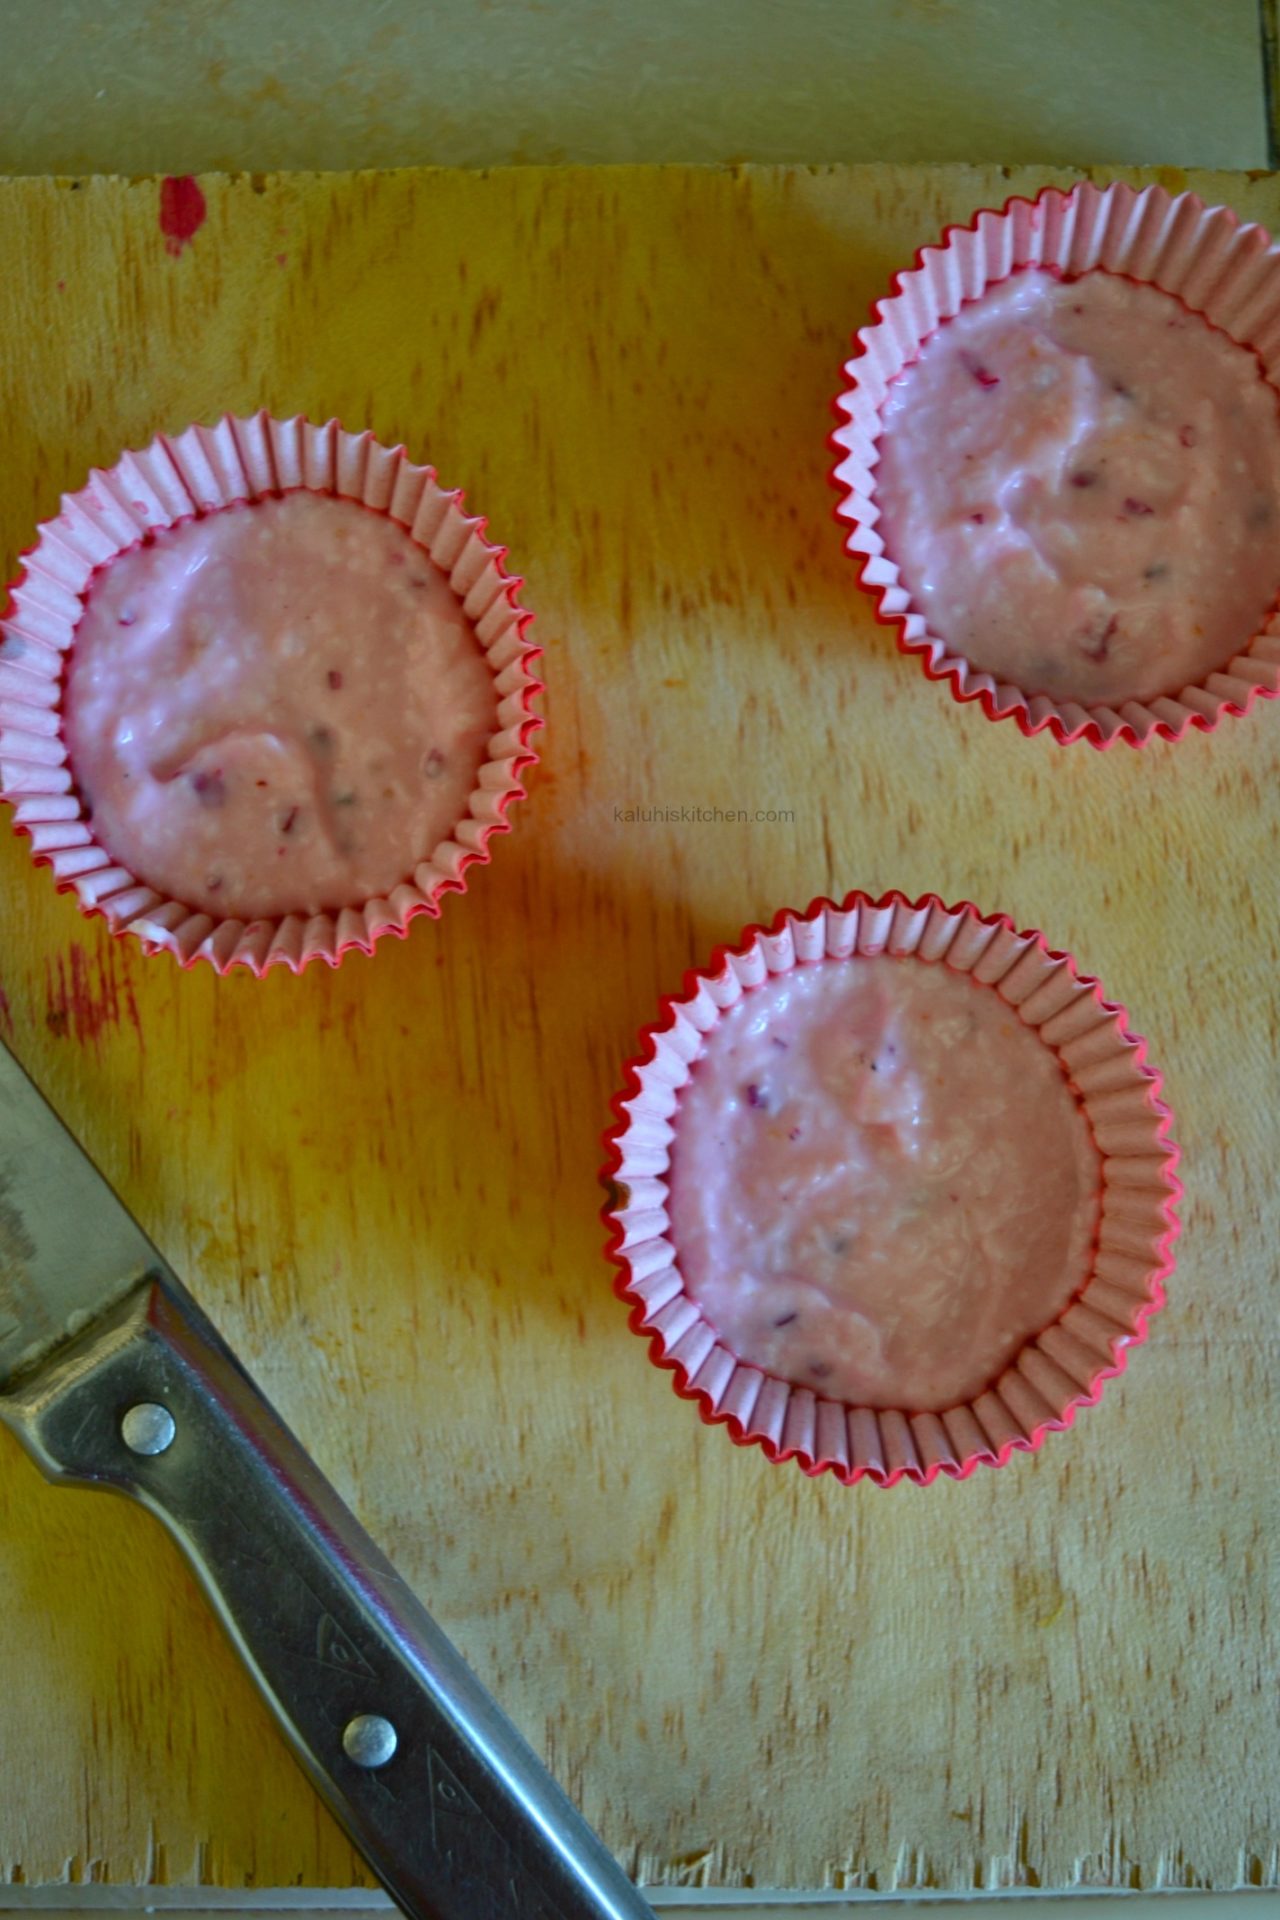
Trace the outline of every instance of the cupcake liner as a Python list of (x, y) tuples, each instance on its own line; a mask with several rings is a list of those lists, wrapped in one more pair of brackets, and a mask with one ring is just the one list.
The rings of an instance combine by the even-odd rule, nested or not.
[[(94, 469), (84, 489), (63, 498), (59, 514), (39, 528), (0, 625), (0, 797), (12, 803), (15, 830), (29, 837), (35, 862), (51, 867), (59, 890), (73, 890), (84, 913), (104, 916), (113, 933), (137, 936), (147, 952), (170, 951), (184, 967), (208, 959), (220, 974), (241, 965), (259, 975), (277, 963), (299, 972), (315, 959), (336, 966), (352, 948), (369, 954), (385, 934), (403, 935), (417, 914), (438, 915), (445, 894), (466, 892), (468, 868), (488, 862), (491, 837), (509, 830), (508, 809), (525, 794), (522, 775), (539, 757), (529, 743), (542, 722), (533, 708), (543, 686), (531, 671), (541, 652), (524, 638), (530, 617), (517, 600), (521, 581), (504, 570), (505, 550), (484, 539), (486, 521), (463, 512), (463, 494), (439, 487), (434, 472), (372, 438), (298, 418), (280, 421), (263, 412), (159, 438), (105, 471)], [(396, 520), (445, 572), (474, 628), (493, 675), (498, 701), (496, 725), (465, 816), (400, 885), (354, 908), (248, 920), (210, 916), (156, 891), (111, 858), (82, 814), (61, 728), (62, 671), (95, 572), (160, 529), (240, 503), (251, 503), (300, 488), (348, 499)]]
[[(999, 1466), (1071, 1424), (1079, 1407), (1095, 1403), (1106, 1380), (1124, 1370), (1129, 1349), (1145, 1338), (1150, 1317), (1162, 1305), (1177, 1232), (1177, 1156), (1158, 1073), (1146, 1063), (1144, 1042), (1129, 1031), (1126, 1013), (1037, 932), (1019, 932), (1004, 915), (984, 916), (968, 902), (949, 908), (932, 894), (914, 902), (893, 891), (877, 901), (857, 891), (838, 904), (819, 898), (802, 914), (783, 909), (768, 928), (748, 927), (736, 946), (717, 948), (707, 969), (687, 972), (681, 993), (663, 1000), (661, 1018), (641, 1033), (641, 1050), (625, 1069), (624, 1089), (612, 1102), (617, 1123), (606, 1136), (608, 1256), (619, 1269), (614, 1291), (632, 1308), (629, 1325), (649, 1342), (650, 1360), (673, 1373), (676, 1393), (696, 1402), (705, 1422), (726, 1424), (736, 1444), (761, 1446), (773, 1462), (795, 1459), (809, 1475), (830, 1471), (848, 1485), (865, 1476), (878, 1485), (966, 1477), (980, 1464)], [(1068, 1307), (1021, 1351), (982, 1395), (942, 1413), (870, 1409), (822, 1397), (735, 1357), (685, 1289), (669, 1228), (666, 1178), (678, 1099), (705, 1038), (727, 1010), (769, 978), (824, 959), (887, 953), (964, 970), (1000, 994), (1059, 1056), (1079, 1097), (1103, 1162), (1102, 1204), (1090, 1276)]]
[(1274, 610), (1262, 631), (1221, 669), (1173, 696), (1094, 707), (1026, 694), (952, 653), (913, 605), (877, 529), (876, 475), (881, 408), (891, 380), (915, 359), (926, 339), (963, 306), (1022, 267), (1037, 265), (1075, 275), (1097, 267), (1161, 288), (1255, 353), (1269, 382), (1280, 386), (1280, 251), (1260, 226), (1243, 223), (1226, 207), (1207, 208), (1195, 195), (1114, 183), (1103, 189), (1086, 182), (1068, 191), (1048, 187), (1033, 201), (1012, 197), (1001, 211), (981, 211), (970, 225), (947, 227), (939, 245), (918, 250), (914, 267), (894, 275), (891, 294), (873, 304), (873, 323), (856, 334), (857, 353), (843, 368), (848, 387), (833, 402), (839, 425), (829, 440), (838, 460), (831, 477), (841, 497), (835, 515), (849, 527), (845, 548), (861, 561), (859, 581), (876, 599), (880, 623), (896, 628), (900, 651), (918, 656), (929, 679), (946, 681), (957, 701), (979, 700), (989, 719), (1013, 718), (1026, 736), (1046, 729), (1061, 743), (1082, 739), (1101, 749), (1121, 740), (1138, 746), (1156, 737), (1179, 739), (1192, 728), (1210, 732), (1225, 715), (1243, 714), (1258, 700), (1280, 694), (1280, 609)]

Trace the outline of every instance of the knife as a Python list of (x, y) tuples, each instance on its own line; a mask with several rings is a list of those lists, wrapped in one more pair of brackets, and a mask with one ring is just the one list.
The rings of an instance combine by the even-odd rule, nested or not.
[(653, 1920), (652, 1911), (409, 1589), (359, 1525), (11, 1054), (0, 1045), (0, 1412), (49, 1478), (127, 1493), (155, 1512), (176, 1538), (309, 1777), (393, 1898), (413, 1920)]

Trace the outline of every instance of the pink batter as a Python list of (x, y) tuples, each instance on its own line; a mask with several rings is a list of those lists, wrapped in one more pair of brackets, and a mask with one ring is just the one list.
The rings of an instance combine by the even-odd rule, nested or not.
[(72, 768), (97, 837), (114, 858), (161, 892), (219, 916), (263, 916), (356, 906), (404, 881), (464, 817), (497, 715), (494, 683), (473, 630), (441, 571), (399, 525), (352, 502), (302, 491), (187, 522), (113, 561), (92, 583), (66, 672), (66, 734)]
[(931, 632), (977, 667), (1028, 692), (1099, 706), (1179, 692), (1222, 666), (1260, 631), (1280, 589), (1280, 397), (1263, 378), (1256, 357), (1158, 289), (1097, 270), (1066, 282), (1043, 270), (1025, 270), (970, 305), (939, 329), (891, 388), (884, 407), (877, 488), (887, 549)]
[(749, 993), (710, 1033), (677, 1108), (670, 1180), (671, 1235), (687, 1290), (734, 1354), (824, 1396), (873, 1407), (939, 1411), (980, 1393), (1025, 1342), (1055, 1319), (1088, 1277), (1101, 1190), (1101, 1158), (1056, 1056), (993, 990), (939, 964), (881, 956), (802, 967)]

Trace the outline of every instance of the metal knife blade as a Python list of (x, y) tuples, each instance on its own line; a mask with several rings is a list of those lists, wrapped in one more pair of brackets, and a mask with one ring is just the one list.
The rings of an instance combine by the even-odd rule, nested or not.
[(0, 1394), (12, 1378), (30, 1369), (106, 1311), (151, 1272), (167, 1272), (166, 1263), (66, 1129), (9, 1050), (0, 1045)]

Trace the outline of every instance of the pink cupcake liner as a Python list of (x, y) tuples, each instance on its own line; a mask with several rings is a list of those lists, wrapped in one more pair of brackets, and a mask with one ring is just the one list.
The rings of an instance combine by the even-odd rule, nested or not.
[[(13, 806), (15, 830), (29, 837), (35, 862), (51, 867), (59, 891), (73, 890), (85, 915), (105, 917), (113, 933), (136, 936), (148, 952), (167, 951), (184, 966), (207, 959), (220, 974), (240, 965), (259, 975), (277, 963), (300, 973), (314, 959), (336, 966), (352, 948), (369, 954), (385, 934), (403, 935), (416, 915), (438, 916), (445, 894), (466, 892), (468, 869), (489, 862), (491, 838), (509, 830), (509, 809), (525, 795), (522, 776), (539, 758), (529, 742), (542, 723), (533, 706), (543, 687), (532, 671), (541, 651), (524, 638), (531, 617), (517, 600), (521, 581), (504, 570), (506, 551), (484, 539), (486, 521), (464, 513), (462, 492), (442, 490), (433, 471), (372, 437), (296, 418), (280, 422), (262, 413), (159, 437), (145, 450), (127, 453), (110, 471), (93, 470), (85, 487), (62, 500), (60, 513), (39, 528), (0, 625), (0, 796)], [(63, 736), (61, 706), (64, 664), (95, 572), (163, 528), (228, 507), (304, 488), (357, 502), (398, 522), (443, 570), (473, 624), (498, 692), (497, 724), (465, 816), (398, 887), (357, 907), (316, 914), (245, 920), (210, 916), (156, 891), (111, 857), (84, 818)]]
[[(829, 1471), (849, 1485), (865, 1476), (878, 1485), (967, 1477), (978, 1465), (1003, 1466), (1016, 1451), (1037, 1450), (1048, 1433), (1068, 1429), (1080, 1407), (1096, 1403), (1106, 1380), (1120, 1373), (1163, 1301), (1177, 1234), (1178, 1160), (1158, 1073), (1147, 1064), (1145, 1042), (1129, 1030), (1126, 1013), (1037, 932), (1019, 932), (1004, 915), (983, 916), (970, 902), (948, 908), (933, 894), (913, 902), (894, 891), (877, 900), (855, 891), (838, 904), (819, 898), (802, 914), (783, 909), (768, 928), (747, 927), (737, 945), (717, 948), (707, 969), (687, 972), (680, 994), (663, 999), (660, 1019), (641, 1033), (639, 1054), (626, 1066), (624, 1089), (611, 1103), (618, 1123), (607, 1133), (604, 1178), (615, 1191), (602, 1216), (610, 1231), (607, 1253), (619, 1270), (614, 1289), (631, 1308), (629, 1325), (648, 1341), (650, 1360), (673, 1373), (676, 1393), (695, 1402), (705, 1422), (724, 1423), (738, 1445), (759, 1445), (774, 1462), (795, 1459), (810, 1476)], [(1000, 994), (1058, 1055), (1081, 1101), (1103, 1162), (1102, 1204), (1092, 1271), (1075, 1299), (977, 1398), (942, 1413), (875, 1410), (821, 1397), (736, 1358), (684, 1288), (667, 1212), (669, 1154), (679, 1097), (707, 1035), (726, 1011), (770, 978), (818, 961), (887, 953), (964, 970)]]
[(890, 383), (917, 356), (924, 342), (962, 307), (1022, 267), (1037, 265), (1076, 275), (1098, 267), (1165, 290), (1256, 354), (1269, 381), (1280, 386), (1280, 251), (1260, 226), (1242, 223), (1227, 207), (1208, 208), (1191, 192), (1171, 197), (1163, 188), (1083, 184), (1068, 191), (1048, 187), (1033, 201), (1013, 197), (1001, 211), (984, 210), (967, 226), (949, 226), (939, 245), (920, 249), (913, 267), (894, 276), (891, 293), (873, 305), (873, 323), (856, 334), (857, 352), (844, 368), (847, 387), (833, 403), (840, 424), (829, 439), (838, 461), (831, 478), (841, 497), (835, 515), (849, 527), (845, 548), (861, 561), (859, 581), (875, 598), (880, 623), (896, 628), (899, 650), (919, 657), (928, 679), (945, 681), (957, 701), (978, 700), (990, 719), (1013, 718), (1026, 736), (1046, 729), (1061, 743), (1084, 739), (1097, 748), (1181, 737), (1193, 728), (1211, 732), (1224, 716), (1244, 714), (1258, 700), (1280, 694), (1280, 608), (1246, 648), (1203, 682), (1155, 700), (1094, 707), (1028, 695), (952, 653), (913, 605), (877, 529), (876, 476), (880, 413)]

